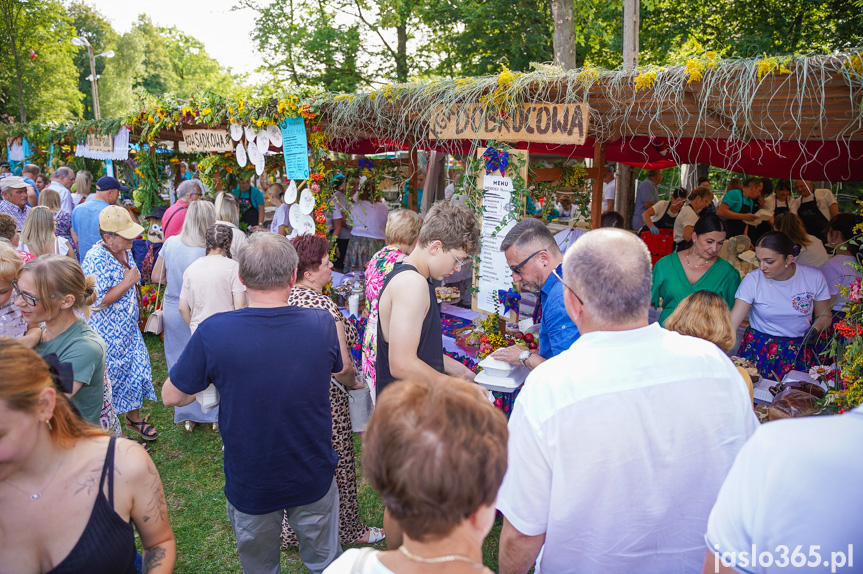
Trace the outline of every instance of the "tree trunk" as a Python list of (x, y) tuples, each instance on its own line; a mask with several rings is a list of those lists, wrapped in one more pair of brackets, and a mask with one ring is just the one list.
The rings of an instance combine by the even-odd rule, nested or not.
[(551, 9), (554, 25), (553, 40), (554, 62), (566, 70), (576, 69), (576, 51), (574, 25), (574, 0), (552, 0)]
[(18, 97), (20, 120), (22, 123), (26, 123), (26, 114), (22, 84), (22, 75), (18, 50), (14, 33), (10, 33), (11, 44), (15, 65)]
[(407, 22), (406, 18), (402, 18), (400, 24), (396, 27), (397, 35), (396, 75), (398, 82), (403, 83), (407, 82), (408, 78), (407, 46)]
[[(640, 0), (624, 0), (623, 29), (623, 60), (624, 68), (631, 70), (638, 65), (640, 14)], [(617, 175), (615, 205), (616, 210), (623, 215), (627, 228), (631, 226), (635, 200), (634, 171), (632, 167), (622, 164), (618, 164)]]

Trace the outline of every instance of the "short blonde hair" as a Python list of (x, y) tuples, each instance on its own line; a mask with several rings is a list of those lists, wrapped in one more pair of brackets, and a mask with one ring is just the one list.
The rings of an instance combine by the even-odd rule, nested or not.
[(85, 275), (80, 265), (73, 258), (59, 255), (44, 255), (28, 262), (23, 268), (21, 272), (32, 273), (34, 281), (36, 285), (37, 297), (45, 308), (51, 313), (56, 312), (60, 305), (59, 300), (68, 295), (72, 295), (75, 300), (71, 308), (74, 311), (80, 311), (85, 318), (89, 318), (90, 308), (96, 301), (98, 297), (96, 290), (96, 278), (92, 275)]
[(47, 207), (53, 211), (61, 209), (61, 200), (58, 192), (52, 188), (46, 188), (39, 194), (38, 205)]
[(20, 256), (9, 243), (4, 242), (0, 242), (0, 281), (9, 282), (17, 278), (20, 271), (24, 264)]
[(93, 176), (88, 170), (79, 170), (76, 175), (75, 184), (75, 192), (84, 196), (91, 194)]
[(185, 217), (180, 236), (182, 242), (189, 247), (206, 247), (206, 238), (207, 230), (216, 222), (216, 214), (213, 205), (206, 201), (193, 201), (189, 206)]
[(725, 300), (713, 291), (699, 290), (686, 297), (665, 321), (664, 328), (668, 330), (710, 341), (726, 352), (730, 352), (736, 344), (736, 333), (732, 326), (730, 310)]
[(217, 221), (222, 221), (231, 223), (238, 227), (239, 224), (239, 207), (236, 199), (233, 195), (224, 192), (220, 192), (215, 199), (215, 213)]
[(423, 224), (422, 218), (416, 213), (412, 211), (403, 209), (399, 209), (392, 212), (388, 215), (386, 227), (386, 241), (388, 245), (404, 244), (408, 245), (412, 245), (416, 242)]

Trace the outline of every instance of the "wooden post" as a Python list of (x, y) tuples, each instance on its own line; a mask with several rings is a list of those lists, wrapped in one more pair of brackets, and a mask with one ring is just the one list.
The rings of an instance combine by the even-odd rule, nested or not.
[[(623, 29), (623, 60), (624, 68), (631, 70), (638, 65), (639, 45), (640, 11), (640, 0), (624, 0)], [(615, 209), (623, 215), (626, 227), (630, 228), (634, 209), (634, 168), (618, 163), (615, 197)]]
[(591, 221), (591, 228), (595, 229), (599, 228), (602, 211), (603, 179), (605, 171), (604, 167), (605, 159), (605, 148), (604, 144), (597, 140), (594, 147), (594, 160), (593, 164), (594, 170), (592, 181)]

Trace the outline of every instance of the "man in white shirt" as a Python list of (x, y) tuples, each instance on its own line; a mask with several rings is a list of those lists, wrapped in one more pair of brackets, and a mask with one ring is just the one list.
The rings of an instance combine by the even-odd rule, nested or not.
[(74, 205), (70, 189), (75, 180), (75, 172), (70, 168), (64, 166), (56, 169), (50, 176), (51, 182), (49, 187), (57, 191), (60, 197), (61, 203), (61, 209), (71, 215)]
[[(863, 442), (863, 407), (858, 407), (842, 415), (782, 420), (763, 425), (740, 451), (722, 486), (708, 521), (706, 539), (708, 550), (703, 567), (703, 573), (728, 573), (740, 571), (764, 573), (801, 571), (836, 572), (860, 571), (851, 567), (853, 559), (851, 547), (860, 542), (863, 524), (859, 486), (863, 481), (863, 458), (853, 454)], [(836, 504), (827, 504), (812, 488), (829, 489), (831, 485), (848, 485), (846, 497), (837, 499)], [(753, 564), (753, 545), (759, 563)]]
[(745, 383), (727, 356), (712, 343), (666, 331), (657, 324), (647, 325), (651, 278), (650, 256), (644, 243), (632, 233), (617, 229), (598, 229), (583, 235), (567, 252), (563, 262), (565, 307), (582, 335), (569, 349), (537, 366), (529, 376), (518, 398), (509, 424), (508, 469), (496, 504), (505, 517), (500, 542), (500, 574), (526, 573), (536, 560), (536, 574), (568, 572), (614, 574), (632, 572), (666, 574), (698, 571), (703, 561), (707, 518), (723, 480), (740, 448), (758, 425)]
[(615, 167), (611, 164), (606, 165), (606, 173), (603, 180), (602, 213), (614, 210), (615, 191), (616, 193)]

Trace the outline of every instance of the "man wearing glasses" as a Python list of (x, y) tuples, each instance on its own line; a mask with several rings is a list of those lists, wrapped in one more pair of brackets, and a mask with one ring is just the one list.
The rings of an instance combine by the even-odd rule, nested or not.
[(579, 331), (566, 312), (563, 300), (563, 286), (560, 280), (563, 257), (550, 231), (538, 219), (528, 218), (516, 224), (506, 235), (501, 245), (513, 275), (513, 281), (521, 283), (523, 289), (539, 294), (539, 303), (541, 311), (538, 354), (516, 345), (496, 351), (493, 357), (513, 365), (522, 365), (531, 369), (569, 348), (579, 338)]

